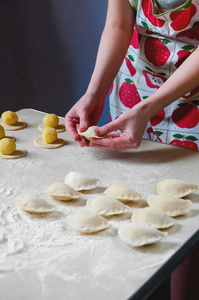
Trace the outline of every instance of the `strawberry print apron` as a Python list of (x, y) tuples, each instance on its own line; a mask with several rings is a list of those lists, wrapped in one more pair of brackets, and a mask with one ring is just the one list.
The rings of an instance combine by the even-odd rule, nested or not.
[[(127, 54), (110, 90), (110, 97), (109, 101), (111, 120), (113, 120), (119, 116), (125, 111), (144, 99), (152, 95), (199, 45), (199, 0), (189, 0), (179, 7), (162, 13), (156, 4), (155, 0), (137, 0), (136, 17), (134, 32)], [(144, 134), (143, 138), (191, 149), (195, 150), (199, 150), (199, 87), (193, 90), (162, 110), (149, 121)]]

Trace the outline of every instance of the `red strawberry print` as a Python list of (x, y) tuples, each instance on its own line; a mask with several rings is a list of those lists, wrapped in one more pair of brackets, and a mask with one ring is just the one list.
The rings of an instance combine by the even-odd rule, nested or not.
[(145, 42), (144, 49), (145, 55), (149, 62), (150, 62), (155, 66), (161, 66), (165, 64), (169, 58), (170, 56), (170, 51), (165, 45), (170, 42), (169, 40), (165, 39), (162, 40), (150, 37), (148, 37)]
[(198, 41), (199, 41), (199, 22), (195, 22), (192, 27), (193, 28), (188, 29), (184, 31), (179, 32), (176, 36), (179, 37), (188, 37), (190, 39), (194, 39)]
[(178, 105), (179, 107), (173, 111), (172, 118), (173, 121), (178, 127), (183, 128), (194, 128), (199, 122), (199, 110), (197, 106), (199, 106), (199, 101), (196, 100), (188, 103), (182, 103)]
[(139, 42), (141, 37), (137, 30), (136, 26), (135, 24), (133, 33), (132, 38), (130, 44), (131, 45), (132, 45), (134, 49), (139, 49)]
[(147, 0), (143, 0), (142, 3), (142, 7), (144, 14), (146, 17), (151, 23), (153, 25), (157, 27), (162, 27), (164, 25), (165, 21), (154, 16), (153, 13), (153, 9), (151, 1)]
[(133, 81), (129, 79), (125, 79), (125, 81), (122, 85), (119, 91), (119, 97), (122, 103), (125, 107), (131, 108), (141, 101), (141, 99), (138, 92), (136, 87)]
[(192, 18), (195, 14), (196, 12), (196, 8), (194, 4), (192, 3), (188, 9), (184, 9), (180, 11), (172, 12), (170, 15), (170, 17), (173, 22), (172, 21), (171, 26), (175, 31), (179, 31), (185, 29), (190, 23)]
[(175, 65), (174, 63), (174, 65), (177, 69), (186, 59), (195, 49), (195, 47), (191, 45), (186, 45), (181, 48), (183, 49), (177, 52), (178, 58), (178, 60)]
[[(179, 134), (175, 134), (172, 136), (176, 139), (174, 139), (169, 143), (172, 145), (173, 145), (181, 147), (190, 149), (194, 150), (198, 150), (198, 146), (197, 145), (194, 141), (195, 141), (199, 140), (195, 137), (193, 136), (187, 136), (187, 137), (184, 135)], [(181, 139), (183, 140), (178, 140)]]
[(126, 55), (125, 59), (127, 67), (132, 77), (133, 76), (134, 76), (136, 72), (136, 70), (132, 64), (132, 63), (134, 60), (134, 58), (130, 55), (128, 55), (128, 58)]
[(150, 69), (151, 68), (146, 67), (147, 70), (143, 70), (143, 74), (145, 78), (147, 86), (151, 88), (157, 88), (157, 89), (168, 79), (164, 77), (162, 73), (156, 73)]

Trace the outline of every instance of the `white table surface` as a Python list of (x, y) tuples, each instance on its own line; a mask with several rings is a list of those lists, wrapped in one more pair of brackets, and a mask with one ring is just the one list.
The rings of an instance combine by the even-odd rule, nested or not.
[[(67, 299), (96, 300), (107, 299), (122, 300), (130, 298), (142, 300), (135, 296), (157, 272), (163, 269), (176, 253), (182, 249), (197, 232), (199, 227), (199, 192), (194, 193), (187, 197), (193, 201), (191, 212), (185, 216), (177, 217), (175, 226), (166, 230), (168, 234), (166, 239), (155, 244), (139, 248), (132, 248), (119, 239), (117, 231), (121, 225), (130, 222), (131, 213), (136, 208), (145, 206), (147, 197), (151, 194), (156, 192), (156, 185), (161, 180), (169, 178), (177, 178), (199, 185), (199, 152), (143, 140), (140, 149), (120, 152), (114, 152), (98, 149), (81, 148), (78, 143), (74, 142), (66, 132), (58, 135), (67, 141), (64, 147), (54, 150), (39, 149), (34, 146), (34, 140), (42, 134), (37, 127), (41, 124), (45, 114), (31, 109), (24, 109), (17, 112), (19, 119), (28, 123), (27, 128), (14, 132), (6, 132), (7, 135), (15, 136), (17, 145), (24, 148), (29, 152), (26, 157), (15, 160), (0, 160), (1, 173), (0, 190), (0, 299), (8, 300), (15, 299), (44, 300)], [(131, 205), (131, 211), (121, 216), (107, 218), (113, 228), (94, 235), (82, 235), (72, 230), (67, 223), (67, 216), (84, 209), (86, 200), (104, 191), (104, 189), (115, 183), (119, 183), (129, 187), (144, 195), (144, 199)], [(101, 183), (97, 189), (84, 194), (83, 198), (77, 201), (61, 202), (47, 196), (47, 200), (56, 206), (57, 212), (45, 218), (34, 217), (20, 212), (16, 206), (16, 200), (29, 194), (44, 197), (44, 188), (58, 181), (64, 181), (64, 177), (71, 171), (75, 171), (100, 179)]]

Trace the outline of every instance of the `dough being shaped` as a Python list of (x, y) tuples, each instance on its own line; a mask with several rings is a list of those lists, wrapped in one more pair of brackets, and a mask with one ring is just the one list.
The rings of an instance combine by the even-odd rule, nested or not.
[(53, 184), (46, 188), (45, 192), (54, 198), (58, 200), (65, 201), (70, 200), (74, 200), (82, 197), (83, 195), (79, 192), (75, 191), (73, 188), (62, 182), (57, 182)]
[(2, 120), (1, 124), (4, 128), (5, 130), (9, 131), (13, 131), (20, 130), (26, 127), (27, 125), (27, 123), (26, 122), (18, 121), (18, 118), (17, 114), (11, 111), (5, 111), (1, 116)]
[(88, 140), (90, 140), (94, 138), (103, 138), (105, 137), (97, 136), (94, 131), (97, 127), (98, 129), (98, 126), (92, 126), (90, 127), (85, 131), (82, 131), (84, 132), (78, 130), (78, 134), (84, 137)]
[(181, 180), (175, 179), (167, 179), (163, 181), (158, 182), (157, 189), (158, 194), (163, 194), (168, 195), (172, 197), (180, 198), (185, 196), (196, 190), (198, 190), (198, 185), (194, 185)]
[(45, 127), (50, 127), (55, 128), (57, 127), (59, 123), (59, 119), (57, 115), (55, 114), (47, 114), (43, 119), (43, 123)]
[(55, 141), (54, 142), (49, 144), (45, 142), (42, 138), (42, 137), (39, 138), (34, 141), (35, 146), (40, 148), (47, 149), (56, 149), (61, 147), (65, 145), (65, 141), (63, 139), (59, 138)]
[(149, 205), (149, 206), (157, 208), (163, 211), (169, 215), (169, 216), (173, 217), (186, 214), (189, 212), (190, 212), (192, 203), (190, 200), (185, 200), (178, 198), (171, 197), (167, 195), (152, 195), (150, 196), (149, 196), (147, 201)]
[(106, 221), (103, 217), (96, 213), (92, 211), (81, 211), (76, 214), (68, 216), (68, 223), (71, 227), (73, 229), (77, 231), (79, 231), (83, 233), (92, 233), (104, 230), (111, 227), (111, 224)]
[(152, 244), (158, 241), (163, 239), (167, 236), (167, 232), (162, 232), (154, 228), (142, 225), (143, 224), (133, 223), (129, 223), (131, 224), (126, 224), (120, 227), (118, 233), (119, 237), (125, 242), (133, 247), (137, 247), (145, 245)]
[(144, 207), (146, 208), (136, 209), (134, 210), (132, 214), (131, 221), (137, 223), (141, 224), (159, 229), (163, 228), (167, 228), (174, 225), (175, 224), (175, 220), (169, 216), (168, 215), (168, 214), (157, 208), (153, 207)]
[(55, 211), (55, 207), (43, 199), (33, 196), (29, 195), (22, 199), (17, 200), (16, 203), (19, 208), (24, 211), (33, 214), (40, 214), (49, 213)]
[(64, 183), (70, 186), (77, 191), (90, 190), (95, 188), (99, 185), (100, 181), (99, 179), (95, 178), (93, 178), (89, 177), (77, 172), (69, 172), (65, 178), (64, 181)]
[(131, 189), (119, 184), (114, 184), (105, 190), (104, 193), (109, 196), (123, 202), (127, 202), (140, 200), (144, 197), (142, 195), (138, 193)]
[(4, 138), (5, 136), (5, 131), (3, 126), (1, 124), (0, 127), (0, 139)]
[(103, 195), (98, 195), (97, 197), (90, 199), (87, 200), (86, 206), (88, 209), (100, 214), (101, 215), (108, 216), (125, 213), (125, 211), (126, 213), (129, 209), (130, 208), (119, 201), (106, 195), (105, 195), (101, 194)]
[(1, 117), (3, 122), (8, 125), (15, 125), (18, 121), (18, 117), (16, 113), (11, 111), (6, 111), (2, 113)]
[(13, 139), (8, 138), (4, 138), (0, 140), (0, 153), (4, 155), (9, 155), (13, 153), (16, 149), (16, 146), (15, 141), (11, 140)]
[(43, 130), (42, 134), (42, 138), (44, 141), (45, 142), (48, 144), (50, 144), (56, 141), (57, 139), (57, 133), (55, 128), (47, 127)]

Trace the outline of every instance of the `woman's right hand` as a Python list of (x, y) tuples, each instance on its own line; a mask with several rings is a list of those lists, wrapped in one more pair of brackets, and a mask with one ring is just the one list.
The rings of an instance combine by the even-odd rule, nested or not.
[(85, 131), (89, 127), (95, 125), (97, 125), (98, 121), (99, 121), (103, 111), (105, 103), (105, 100), (100, 100), (95, 97), (91, 95), (85, 94), (80, 99), (68, 112), (65, 116), (65, 124), (66, 130), (71, 136), (74, 140), (79, 142), (81, 147), (85, 147), (88, 143), (82, 135), (81, 137), (78, 133), (78, 129), (80, 131)]

